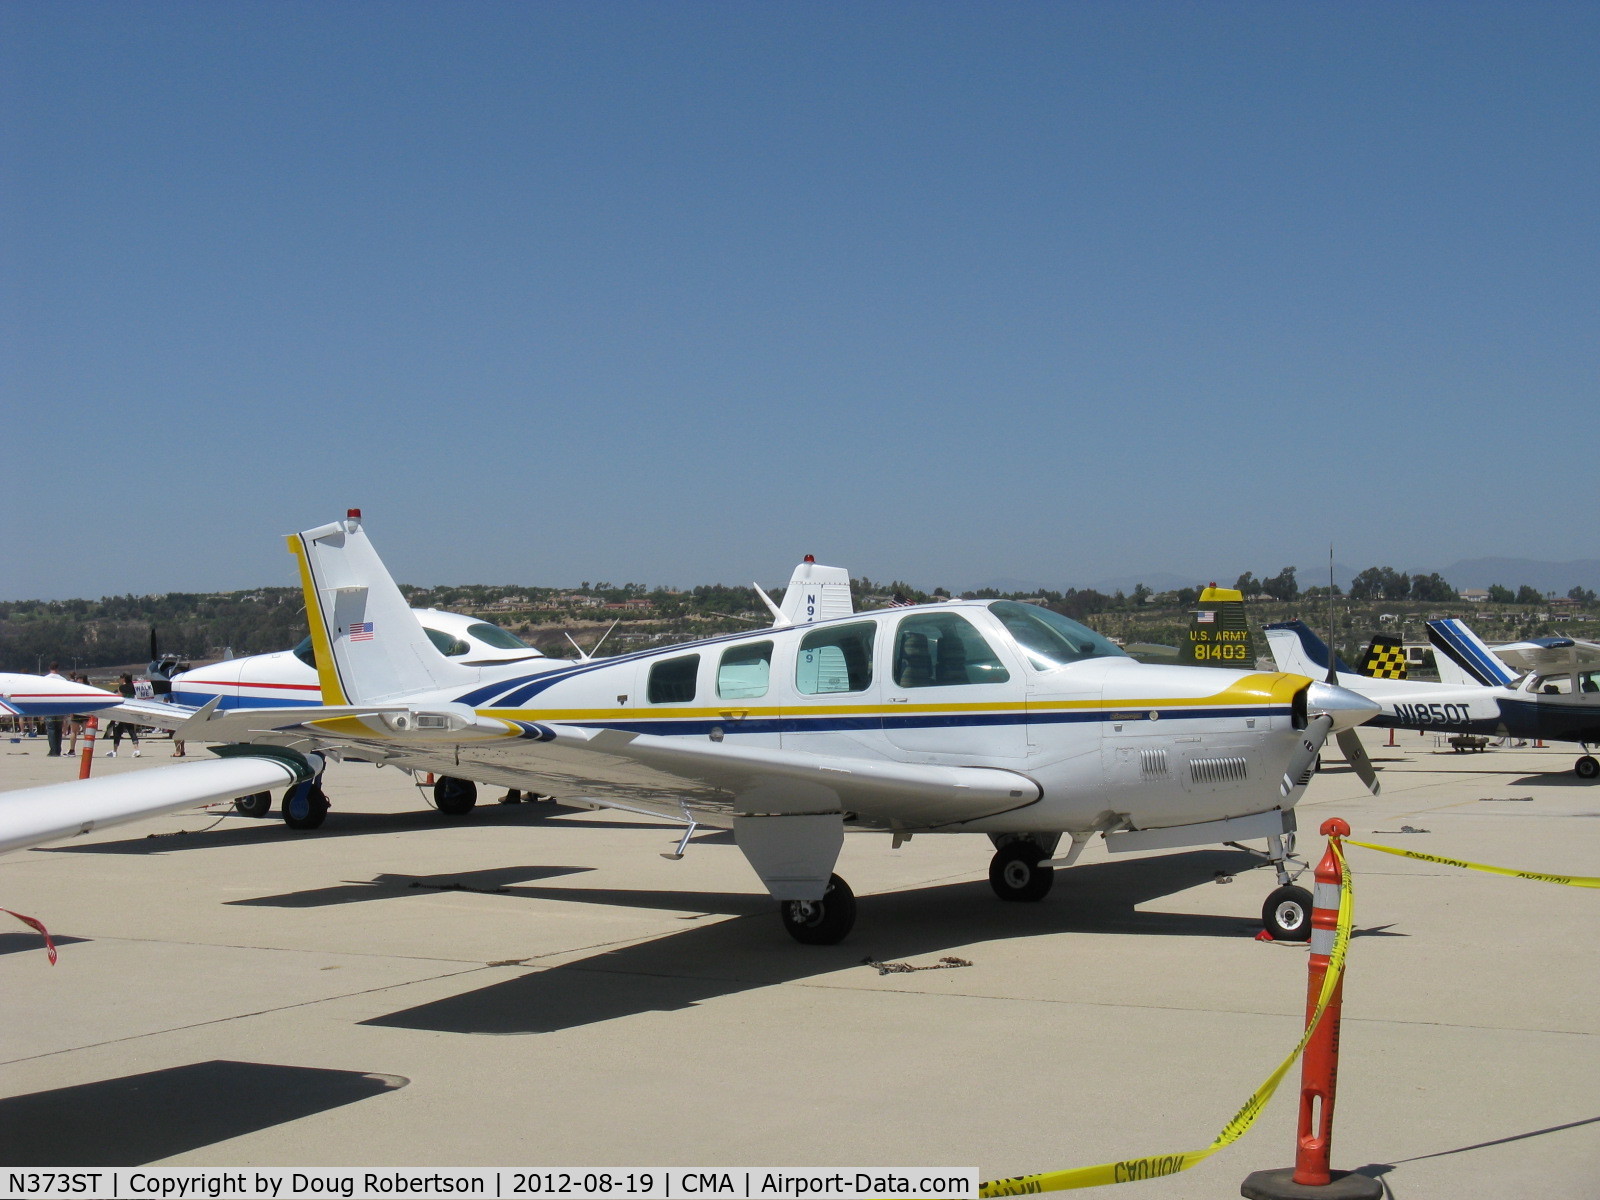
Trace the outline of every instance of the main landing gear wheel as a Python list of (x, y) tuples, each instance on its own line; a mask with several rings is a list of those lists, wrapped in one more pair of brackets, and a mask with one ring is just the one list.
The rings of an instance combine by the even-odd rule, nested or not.
[(477, 791), (475, 783), (471, 781), (442, 775), (435, 783), (433, 789), (433, 798), (438, 811), (445, 816), (457, 817), (466, 815), (471, 812), (477, 801)]
[(1577, 776), (1582, 779), (1590, 780), (1600, 777), (1600, 760), (1591, 755), (1585, 755), (1577, 759), (1575, 769)]
[(1263, 906), (1262, 919), (1265, 928), (1275, 941), (1309, 941), (1312, 928), (1312, 895), (1307, 889), (1292, 885), (1285, 885), (1272, 892)]
[(1005, 901), (1028, 902), (1041, 900), (1051, 890), (1055, 869), (1041, 864), (1048, 856), (1042, 847), (1032, 842), (1010, 842), (1000, 848), (992, 858), (989, 870), (989, 881), (997, 896)]
[(241, 815), (254, 818), (261, 818), (267, 816), (271, 805), (271, 793), (266, 791), (236, 798), (233, 803), (236, 810)]
[(835, 874), (830, 876), (823, 899), (816, 901), (780, 901), (780, 915), (785, 928), (792, 937), (803, 944), (822, 945), (837, 944), (851, 931), (856, 915), (856, 902), (851, 890), (845, 881)]
[(282, 803), (282, 813), (285, 823), (291, 829), (303, 831), (316, 829), (322, 824), (329, 809), (329, 805), (319, 781), (315, 779), (293, 785), (285, 794)]

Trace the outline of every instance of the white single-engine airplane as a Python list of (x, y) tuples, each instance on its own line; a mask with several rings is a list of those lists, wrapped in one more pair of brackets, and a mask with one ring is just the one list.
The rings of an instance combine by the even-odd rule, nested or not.
[[(1276, 937), (1307, 937), (1311, 896), (1291, 883), (1286, 866), (1294, 813), (1324, 739), (1374, 716), (1378, 706), (1345, 689), (1295, 675), (1139, 664), (1093, 631), (1041, 607), (1009, 601), (953, 602), (837, 616), (544, 670), (520, 664), (470, 666), (439, 654), (401, 595), (352, 510), (346, 519), (287, 538), (299, 564), (324, 704), (317, 708), (222, 712), (208, 704), (181, 727), (185, 739), (265, 742), (332, 757), (454, 764), (471, 777), (507, 779), (561, 800), (652, 813), (687, 823), (726, 827), (774, 899), (788, 931), (802, 943), (837, 943), (854, 924), (855, 899), (833, 870), (846, 827), (889, 832), (897, 844), (917, 833), (983, 832), (995, 845), (989, 881), (1003, 900), (1038, 900), (1051, 888), (1053, 867), (1071, 865), (1096, 833), (1114, 853), (1266, 838), (1280, 880), (1262, 915)], [(1054, 857), (1063, 832), (1072, 847)]]
[[(1429, 638), (1441, 671), (1461, 682), (1439, 682), (1370, 678), (1353, 673), (1345, 663), (1336, 660), (1336, 683), (1368, 697), (1383, 710), (1370, 722), (1375, 726), (1493, 737), (1508, 737), (1577, 742), (1585, 749), (1574, 765), (1576, 774), (1585, 780), (1600, 777), (1600, 762), (1587, 750), (1600, 742), (1600, 646), (1571, 639), (1543, 639), (1537, 643), (1515, 643), (1492, 651), (1473, 631), (1457, 619), (1428, 621)], [(1265, 632), (1276, 664), (1283, 670), (1324, 673), (1329, 664), (1327, 645), (1301, 621), (1268, 624)], [(1522, 673), (1507, 668), (1506, 659), (1519, 663)]]

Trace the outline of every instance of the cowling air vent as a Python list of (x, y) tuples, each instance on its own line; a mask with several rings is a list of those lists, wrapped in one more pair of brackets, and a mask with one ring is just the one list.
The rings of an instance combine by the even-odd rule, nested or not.
[(1204, 783), (1210, 784), (1243, 781), (1247, 778), (1247, 760), (1241, 756), (1197, 758), (1189, 760), (1191, 782)]
[(1146, 749), (1140, 751), (1141, 776), (1145, 779), (1161, 779), (1168, 777), (1168, 768), (1167, 751), (1163, 749)]

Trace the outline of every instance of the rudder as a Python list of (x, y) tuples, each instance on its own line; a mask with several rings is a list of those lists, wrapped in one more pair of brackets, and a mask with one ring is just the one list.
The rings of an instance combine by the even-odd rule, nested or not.
[(479, 672), (449, 660), (434, 646), (366, 536), (357, 509), (351, 509), (346, 519), (286, 537), (288, 547), (297, 558), (324, 705), (345, 705), (374, 703), (423, 691), (475, 684)]

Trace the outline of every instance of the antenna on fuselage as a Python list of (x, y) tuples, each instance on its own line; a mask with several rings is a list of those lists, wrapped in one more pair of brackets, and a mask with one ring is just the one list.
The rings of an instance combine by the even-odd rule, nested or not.
[(617, 618), (596, 643), (592, 651), (585, 652), (572, 637), (564, 630), (563, 635), (573, 647), (577, 654), (580, 662), (589, 662), (595, 657), (604, 641), (620, 622), (621, 618)]

